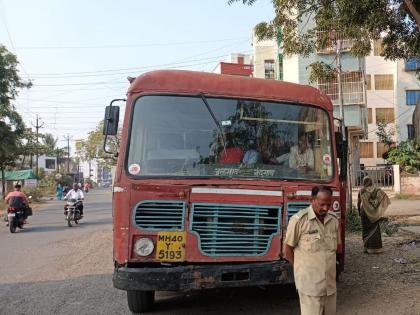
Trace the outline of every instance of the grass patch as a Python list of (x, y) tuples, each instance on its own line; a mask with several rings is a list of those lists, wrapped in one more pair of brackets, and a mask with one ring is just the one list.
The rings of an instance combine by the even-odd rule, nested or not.
[(398, 193), (396, 194), (395, 195), (395, 199), (404, 200), (420, 200), (420, 195), (408, 194)]

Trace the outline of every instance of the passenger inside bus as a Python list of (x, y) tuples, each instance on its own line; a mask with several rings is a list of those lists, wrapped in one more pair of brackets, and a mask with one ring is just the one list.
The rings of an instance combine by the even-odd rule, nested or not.
[(289, 164), (290, 168), (295, 169), (300, 173), (306, 173), (314, 169), (314, 155), (313, 150), (309, 147), (308, 140), (306, 134), (300, 134), (299, 136), (298, 145), (292, 147), (290, 151)]
[(225, 135), (225, 149), (223, 146), (219, 146), (220, 154), (219, 152), (218, 161), (216, 161), (220, 164), (237, 164), (241, 163), (244, 153), (241, 147), (236, 143), (235, 139), (235, 135), (231, 132), (227, 132)]
[(257, 146), (254, 140), (249, 140), (247, 146), (248, 148), (244, 155), (243, 160), (242, 158), (242, 163), (246, 165), (251, 165), (259, 163), (261, 160), (261, 155), (257, 150)]

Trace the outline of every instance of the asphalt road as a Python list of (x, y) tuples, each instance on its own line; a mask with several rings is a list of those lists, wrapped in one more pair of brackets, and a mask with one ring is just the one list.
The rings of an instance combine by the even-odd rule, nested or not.
[[(112, 235), (111, 192), (104, 190), (92, 190), (85, 198), (85, 216), (80, 225), (69, 228), (63, 216), (63, 201), (49, 201), (33, 214), (23, 231), (13, 234), (1, 222), (0, 235), (0, 307), (0, 314), (130, 314), (127, 307), (125, 292), (112, 288)], [(280, 287), (268, 288), (229, 289), (205, 291), (190, 293), (178, 293), (158, 292), (154, 314), (278, 314), (281, 309), (281, 314), (298, 314), (298, 301), (293, 291)]]
[[(85, 217), (78, 226), (68, 228), (63, 213), (63, 202), (49, 201), (36, 211), (23, 231), (12, 235), (3, 222), (0, 222), (0, 314), (130, 314), (127, 307), (125, 292), (112, 288), (112, 237), (111, 192), (104, 190), (93, 190), (87, 196), (85, 202)], [(346, 268), (338, 285), (338, 315), (393, 315), (397, 314), (410, 315), (420, 315), (419, 259), (417, 246), (408, 249), (401, 245), (413, 240), (413, 236), (398, 235), (384, 239), (385, 254), (372, 256), (363, 254), (360, 235), (351, 235), (346, 240)], [(169, 314), (180, 315), (206, 314), (211, 315), (232, 314), (299, 315), (299, 302), (294, 290), (286, 287), (274, 287), (212, 290), (189, 293), (178, 293), (158, 292), (155, 308), (150, 314), (159, 315)], [(407, 263), (401, 264), (395, 261), (395, 257), (404, 259)]]

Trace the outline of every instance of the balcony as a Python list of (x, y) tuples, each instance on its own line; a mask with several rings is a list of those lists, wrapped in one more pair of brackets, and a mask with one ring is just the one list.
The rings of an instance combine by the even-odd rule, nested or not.
[[(362, 71), (353, 71), (351, 72), (344, 72), (341, 77), (342, 83), (343, 105), (360, 105), (366, 103), (365, 96), (365, 88), (364, 75)], [(338, 81), (336, 77), (332, 80), (318, 80), (318, 89), (328, 96), (333, 104), (334, 105), (339, 105), (340, 103)]]
[[(341, 77), (342, 81), (342, 87), (344, 118), (345, 125), (352, 128), (352, 130), (362, 133), (366, 132), (367, 128), (367, 115), (365, 107), (366, 102), (365, 95), (365, 86), (364, 73), (361, 71), (353, 71), (351, 72), (344, 72)], [(319, 80), (317, 85), (318, 89), (329, 97), (334, 106), (334, 117), (340, 117), (340, 107), (339, 109), (340, 102), (338, 82), (337, 78), (330, 80)]]
[(336, 53), (337, 49), (337, 45), (340, 45), (341, 52), (349, 52), (353, 44), (353, 41), (344, 37), (342, 33), (336, 31), (326, 30), (320, 30), (316, 32), (317, 42), (322, 48), (317, 49), (317, 54), (332, 54)]
[(405, 71), (416, 71), (420, 69), (420, 58), (413, 58), (405, 60)]

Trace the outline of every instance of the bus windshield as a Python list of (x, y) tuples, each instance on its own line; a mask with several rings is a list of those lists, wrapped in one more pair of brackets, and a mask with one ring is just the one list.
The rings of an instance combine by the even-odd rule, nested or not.
[(329, 120), (327, 112), (314, 106), (277, 102), (227, 98), (218, 98), (210, 97), (203, 99), (199, 96), (144, 96), (137, 99), (134, 107), (130, 131), (130, 137), (126, 169), (132, 176), (189, 177), (268, 178), (294, 180), (330, 180), (333, 174), (332, 144)]

